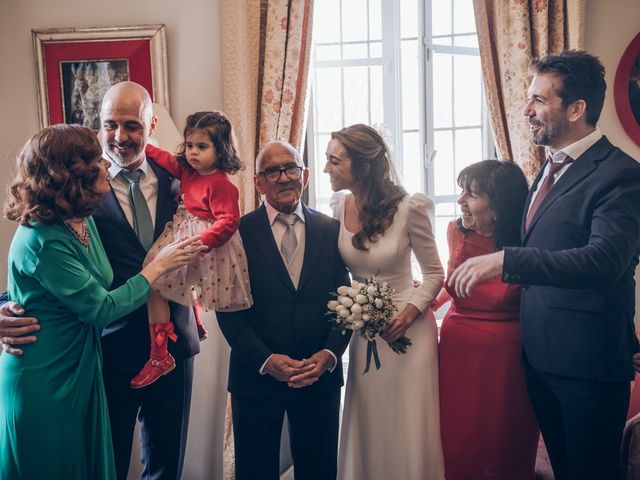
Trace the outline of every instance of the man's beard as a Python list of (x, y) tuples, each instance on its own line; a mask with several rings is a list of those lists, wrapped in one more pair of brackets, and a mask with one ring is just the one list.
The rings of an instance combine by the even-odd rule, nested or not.
[(564, 136), (567, 130), (567, 128), (563, 125), (553, 125), (546, 123), (537, 122), (533, 124), (540, 127), (537, 133), (531, 133), (531, 140), (534, 145), (545, 146), (553, 145), (556, 141)]
[[(125, 142), (121, 143), (113, 142), (109, 142), (105, 148), (105, 152), (111, 161), (122, 168), (126, 168), (135, 163), (139, 159), (143, 149), (139, 144), (132, 142)], [(116, 147), (124, 147), (128, 148), (129, 152), (127, 152), (126, 156), (122, 156), (118, 151)]]

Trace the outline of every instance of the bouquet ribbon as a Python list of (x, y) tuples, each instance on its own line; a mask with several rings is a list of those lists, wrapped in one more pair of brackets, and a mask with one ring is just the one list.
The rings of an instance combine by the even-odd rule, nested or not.
[(381, 364), (378, 353), (377, 348), (376, 339), (367, 342), (367, 350), (366, 365), (365, 369), (362, 374), (364, 375), (369, 371), (372, 357), (373, 357), (375, 366), (378, 371), (381, 366)]

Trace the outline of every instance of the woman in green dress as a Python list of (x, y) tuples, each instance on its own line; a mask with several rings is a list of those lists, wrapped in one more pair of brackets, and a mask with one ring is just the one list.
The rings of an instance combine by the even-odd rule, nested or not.
[(196, 237), (170, 245), (150, 264), (120, 287), (109, 291), (113, 276), (107, 257), (90, 214), (103, 195), (110, 191), (108, 168), (110, 163), (103, 158), (100, 144), (91, 130), (76, 125), (55, 125), (44, 129), (28, 140), (18, 158), (16, 175), (9, 190), (5, 213), (7, 218), (20, 223), (10, 247), (8, 262), (8, 291), (11, 299), (24, 305), (25, 315), (38, 318), (41, 326), (37, 342), (27, 346), (28, 356), (0, 355), (0, 480), (59, 479), (116, 479), (108, 414), (102, 374), (101, 327), (145, 304), (151, 285), (163, 274), (189, 262), (205, 249)]

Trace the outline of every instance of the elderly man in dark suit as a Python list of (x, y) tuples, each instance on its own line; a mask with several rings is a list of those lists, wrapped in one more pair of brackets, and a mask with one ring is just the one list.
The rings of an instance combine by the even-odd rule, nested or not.
[(340, 389), (343, 383), (341, 358), (350, 337), (332, 329), (325, 314), (329, 293), (348, 283), (348, 274), (337, 249), (339, 226), (336, 221), (306, 206), (299, 200), (308, 180), (309, 171), (304, 166), (298, 152), (288, 143), (274, 142), (263, 147), (256, 160), (255, 186), (265, 198), (264, 204), (241, 219), (240, 230), (247, 256), (254, 304), (251, 309), (239, 312), (218, 314), (219, 325), (231, 348), (231, 355), (228, 386), (232, 400), (237, 480), (274, 479), (279, 478), (279, 453), (280, 437), (285, 411), (289, 420), (291, 447), (296, 479), (334, 479), (336, 475)]
[(478, 282), (501, 273), (505, 282), (522, 284), (521, 315), (523, 353), (530, 396), (545, 440), (556, 479), (617, 479), (619, 451), (629, 398), (629, 383), (634, 373), (632, 360), (639, 349), (634, 332), (635, 292), (634, 276), (640, 245), (640, 167), (635, 160), (611, 144), (596, 126), (604, 101), (605, 91), (604, 68), (598, 59), (584, 52), (569, 51), (558, 55), (552, 55), (533, 62), (534, 75), (524, 113), (528, 119), (533, 143), (546, 146), (551, 157), (541, 170), (531, 189), (523, 217), (522, 234), (523, 246), (468, 260), (453, 273), (448, 282), (461, 294), (468, 294)]
[[(191, 308), (170, 303), (171, 316), (178, 338), (177, 342), (169, 344), (169, 349), (176, 361), (176, 369), (145, 389), (134, 390), (129, 386), (130, 381), (148, 359), (150, 344), (146, 305), (110, 324), (103, 332), (102, 341), (104, 362), (103, 367), (118, 479), (127, 480), (136, 417), (140, 419), (143, 469), (142, 479), (175, 480), (181, 476), (186, 446), (193, 373), (193, 356), (199, 352), (199, 338)], [(162, 232), (166, 223), (171, 220), (177, 206), (174, 199), (178, 192), (178, 182), (145, 155), (145, 147), (156, 128), (157, 119), (153, 115), (150, 96), (142, 86), (132, 82), (122, 82), (111, 87), (104, 96), (101, 107), (101, 134), (105, 153), (113, 165), (110, 169), (112, 190), (97, 208), (93, 216), (114, 273), (113, 289), (140, 271), (149, 246)], [(37, 319), (10, 317), (23, 312), (19, 305), (5, 304), (0, 312), (0, 333), (4, 349), (11, 353), (22, 354), (21, 345), (37, 339)]]

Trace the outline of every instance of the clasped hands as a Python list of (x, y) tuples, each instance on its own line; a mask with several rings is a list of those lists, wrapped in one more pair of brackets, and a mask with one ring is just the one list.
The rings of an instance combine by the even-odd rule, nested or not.
[(328, 370), (334, 365), (334, 357), (327, 351), (321, 350), (307, 359), (297, 360), (290, 357), (284, 354), (273, 354), (267, 362), (264, 368), (264, 373), (271, 375), (279, 381), (286, 382), (290, 388), (302, 388), (313, 384)]

